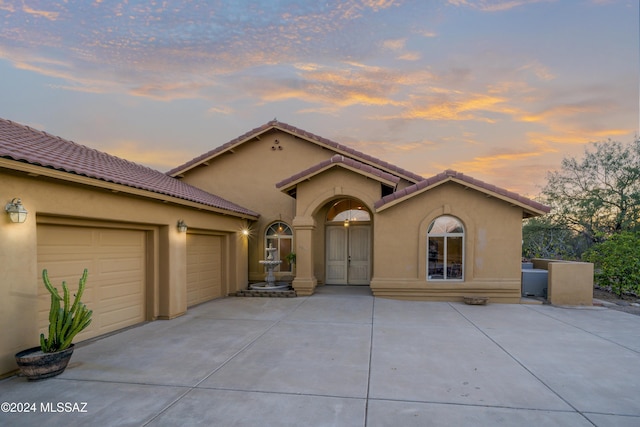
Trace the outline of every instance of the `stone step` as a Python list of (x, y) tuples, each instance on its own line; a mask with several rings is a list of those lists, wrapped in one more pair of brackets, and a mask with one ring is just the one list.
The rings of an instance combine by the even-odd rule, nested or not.
[(236, 292), (234, 296), (241, 297), (261, 297), (282, 298), (286, 298), (297, 297), (296, 291), (291, 289), (287, 290), (258, 290), (248, 289), (246, 290), (241, 290)]

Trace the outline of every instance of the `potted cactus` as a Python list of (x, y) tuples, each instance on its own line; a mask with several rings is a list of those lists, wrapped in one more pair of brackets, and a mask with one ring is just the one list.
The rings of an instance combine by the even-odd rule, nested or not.
[(31, 348), (20, 352), (15, 355), (16, 361), (22, 372), (29, 380), (37, 380), (52, 377), (58, 375), (64, 371), (70, 359), (74, 349), (73, 338), (90, 324), (92, 313), (80, 300), (84, 291), (88, 273), (86, 268), (79, 282), (79, 287), (72, 303), (66, 282), (62, 282), (63, 295), (51, 284), (46, 268), (42, 274), (45, 286), (50, 294), (51, 302), (49, 316), (48, 338), (44, 334), (40, 334), (40, 346)]

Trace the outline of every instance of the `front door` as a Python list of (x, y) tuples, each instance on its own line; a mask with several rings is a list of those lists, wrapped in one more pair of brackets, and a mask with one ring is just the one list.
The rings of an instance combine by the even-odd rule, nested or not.
[(370, 266), (371, 250), (370, 225), (353, 225), (347, 227), (340, 225), (326, 225), (326, 284), (337, 284), (368, 285), (370, 280)]

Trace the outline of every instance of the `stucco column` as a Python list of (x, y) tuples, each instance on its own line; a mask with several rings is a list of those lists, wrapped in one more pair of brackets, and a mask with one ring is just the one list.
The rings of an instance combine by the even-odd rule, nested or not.
[(233, 271), (232, 277), (229, 277), (229, 293), (234, 293), (240, 290), (248, 289), (249, 279), (249, 265), (248, 261), (249, 245), (249, 237), (240, 232), (230, 236), (232, 250), (228, 252), (234, 254), (233, 260), (229, 260), (229, 271)]
[(313, 232), (316, 227), (315, 220), (310, 217), (296, 217), (293, 221), (293, 227), (295, 231), (296, 263), (296, 276), (292, 284), (297, 294), (301, 296), (307, 296), (313, 294), (318, 281), (314, 275)]
[(175, 226), (167, 226), (160, 229), (160, 236), (161, 254), (160, 258), (159, 297), (159, 308), (158, 319), (171, 319), (185, 314), (187, 310), (187, 290), (186, 253), (187, 233), (180, 233)]

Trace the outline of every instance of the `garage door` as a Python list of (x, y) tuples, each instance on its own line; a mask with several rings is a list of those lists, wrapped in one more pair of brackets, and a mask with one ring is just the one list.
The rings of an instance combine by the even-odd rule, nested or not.
[[(45, 267), (53, 284), (62, 295), (62, 280), (66, 281), (73, 294), (77, 288), (83, 269), (87, 268), (89, 272), (86, 288), (82, 300), (94, 312), (91, 325), (77, 337), (75, 341), (83, 340), (139, 323), (145, 320), (145, 232), (138, 230), (126, 230), (39, 224), (37, 228), (38, 248), (38, 266), (40, 274)], [(39, 328), (44, 332), (48, 324), (49, 296), (40, 278), (39, 283)]]
[(223, 296), (222, 281), (222, 236), (192, 234), (187, 234), (187, 305), (190, 306)]

